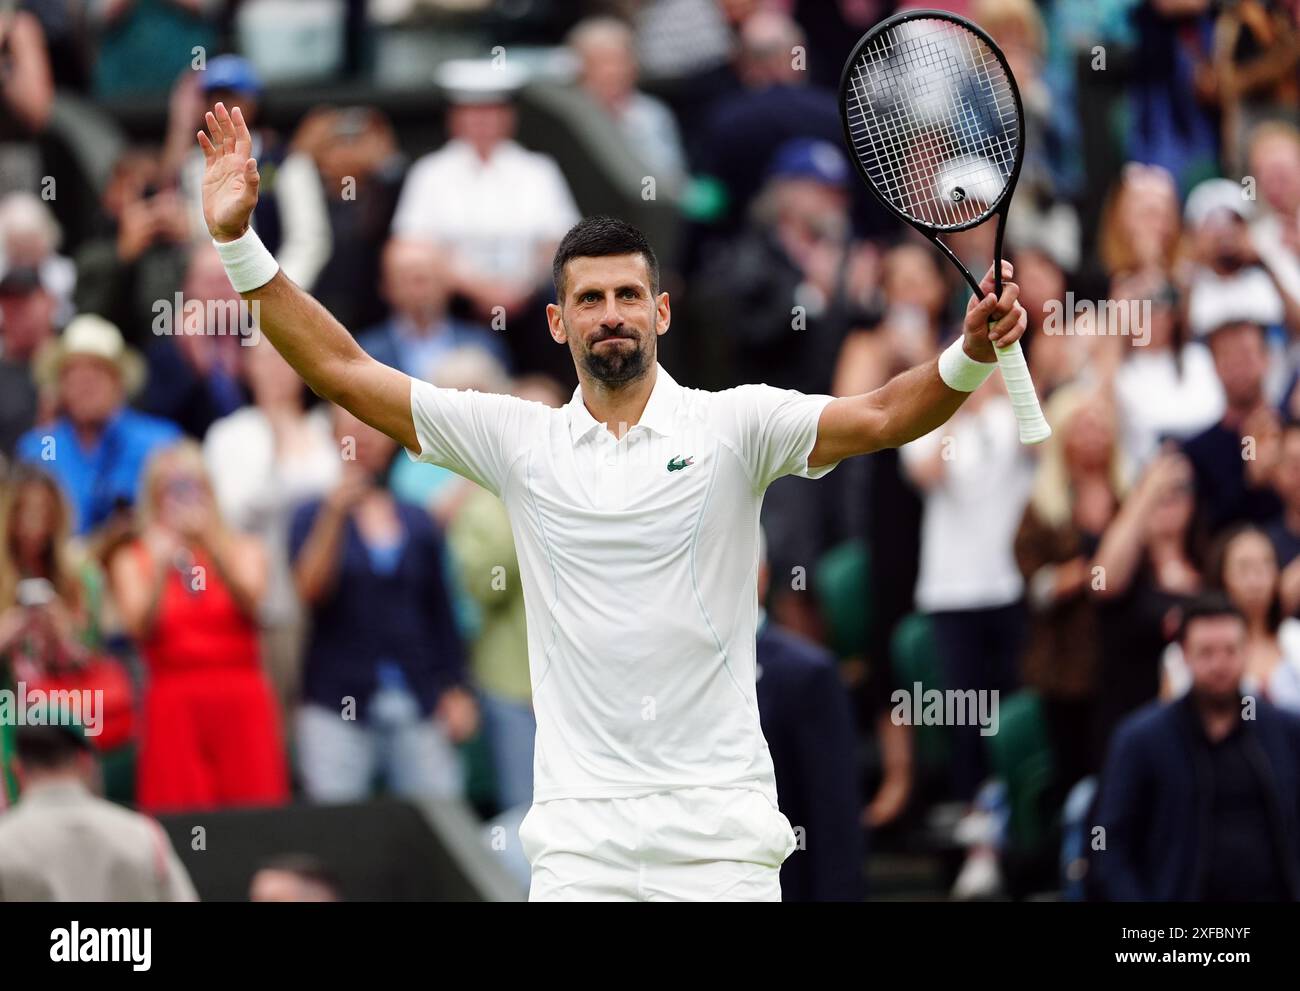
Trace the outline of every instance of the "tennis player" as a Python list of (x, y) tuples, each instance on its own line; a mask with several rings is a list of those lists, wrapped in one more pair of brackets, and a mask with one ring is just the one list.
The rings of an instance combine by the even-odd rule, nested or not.
[(654, 253), (642, 233), (618, 220), (595, 217), (580, 221), (563, 239), (553, 260), (557, 302), (546, 308), (551, 336), (571, 350), (580, 384), (569, 403), (557, 409), (509, 396), (437, 388), (370, 359), (322, 305), (284, 276), (249, 225), (260, 181), (242, 114), (217, 103), (198, 139), (207, 159), (202, 199), (206, 221), (236, 290), (260, 304), (261, 330), (315, 392), (397, 440), (413, 459), (450, 468), (500, 496), (509, 511), (526, 603), (530, 665), (537, 722), (534, 802), (519, 831), (532, 871), (530, 900), (780, 900), (779, 867), (797, 844), (790, 822), (778, 811), (773, 766), (761, 731), (755, 691), (756, 577), (760, 508), (765, 488), (782, 475), (820, 478), (846, 457), (903, 444), (943, 424), (996, 367), (992, 343), (1020, 339), (1027, 322), (1012, 281), (994, 298), (991, 270), (967, 309), (963, 336), (937, 358), (903, 373), (874, 392), (846, 398), (803, 394), (755, 384), (712, 393), (680, 386), (656, 360), (658, 336), (668, 332), (671, 314)]

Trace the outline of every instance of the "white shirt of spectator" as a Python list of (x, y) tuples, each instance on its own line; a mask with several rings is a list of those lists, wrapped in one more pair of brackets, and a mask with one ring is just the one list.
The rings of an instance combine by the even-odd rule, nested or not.
[(899, 449), (905, 471), (937, 454), (945, 457), (943, 478), (923, 495), (920, 562), (915, 597), (917, 608), (926, 612), (994, 608), (1015, 603), (1024, 591), (1023, 577), (1014, 558), (1014, 541), (1030, 492), (1034, 472), (1019, 442), (1014, 412), (1008, 398), (1002, 395), (990, 397), (977, 411), (960, 411), (946, 424)]
[(1139, 348), (1132, 349), (1118, 371), (1115, 382), (1123, 429), (1123, 441), (1130, 463), (1138, 469), (1156, 454), (1162, 438), (1186, 439), (1217, 423), (1226, 409), (1223, 389), (1207, 347), (1201, 342), (1191, 342), (1182, 347), (1181, 370), (1176, 369), (1173, 350), (1150, 351)]
[(1274, 214), (1267, 211), (1252, 221), (1250, 231), (1253, 244), (1260, 256), (1276, 274), (1284, 290), (1293, 297), (1300, 300), (1300, 260), (1284, 242), (1282, 221)]
[(581, 218), (561, 171), (549, 156), (529, 151), (513, 141), (502, 142), (485, 163), (469, 143), (454, 138), (441, 149), (420, 158), (411, 168), (401, 192), (392, 225), (393, 235), (429, 240), (453, 249), (457, 262), (481, 277), (530, 282), (537, 276), (543, 246), (556, 243)]
[(807, 468), (821, 412), (831, 398), (751, 384), (716, 393), (681, 387), (658, 365), (655, 385), (639, 422), (619, 441), (591, 416), (577, 389), (569, 403), (557, 409), (509, 396), (443, 389), (412, 380), (412, 413), (421, 451), (413, 459), (449, 467), (499, 495), (508, 507), (525, 597), (531, 678), (536, 716), (535, 800), (629, 797), (685, 787), (745, 787), (776, 801), (774, 771), (756, 705), (755, 637), (759, 614), (756, 586), (759, 514), (765, 488), (780, 476), (823, 477), (834, 465)]

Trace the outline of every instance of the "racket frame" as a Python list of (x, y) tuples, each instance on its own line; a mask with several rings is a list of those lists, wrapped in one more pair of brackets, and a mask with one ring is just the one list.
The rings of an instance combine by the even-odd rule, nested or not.
[[(986, 31), (968, 19), (949, 11), (919, 8), (898, 12), (875, 25), (860, 38), (851, 51), (842, 70), (838, 95), (842, 128), (854, 167), (875, 198), (893, 215), (924, 236), (941, 251), (963, 276), (978, 298), (984, 295), (978, 282), (952, 249), (940, 239), (940, 235), (962, 232), (982, 225), (996, 217), (993, 267), (996, 296), (1000, 298), (1003, 288), (1002, 265), (1004, 232), (1011, 198), (1019, 179), (1024, 156), (1025, 132), (1023, 105), (1018, 85), (1003, 52)], [(859, 155), (846, 109), (853, 75), (863, 51), (882, 34), (904, 23), (922, 20), (946, 21), (970, 32), (985, 44), (1002, 67), (1015, 105), (1017, 134), (1014, 164), (999, 196), (981, 215), (969, 221), (948, 225), (931, 224), (912, 217), (891, 202), (872, 179)], [(1026, 383), (1032, 390), (1019, 341), (1005, 348), (994, 348), (1005, 376), (1010, 372), (1022, 391)], [(1029, 444), (1039, 443), (1051, 434), (1050, 428), (1043, 418), (1035, 395), (1032, 413), (1022, 417), (1018, 409), (1022, 442)]]

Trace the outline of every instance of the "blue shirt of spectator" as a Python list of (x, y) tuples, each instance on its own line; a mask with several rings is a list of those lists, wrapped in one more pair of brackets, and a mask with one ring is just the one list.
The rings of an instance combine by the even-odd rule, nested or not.
[(106, 520), (117, 507), (133, 505), (136, 500), (143, 471), (153, 452), (179, 439), (182, 433), (174, 424), (124, 407), (109, 420), (96, 443), (89, 448), (83, 447), (70, 421), (62, 417), (48, 429), (38, 427), (28, 431), (17, 441), (16, 454), (18, 460), (41, 466), (57, 479), (72, 503), (78, 536), (87, 534)]
[(427, 380), (440, 360), (456, 349), (468, 346), (482, 347), (504, 365), (509, 367), (509, 355), (501, 340), (483, 328), (452, 319), (446, 319), (430, 332), (418, 333), (403, 318), (395, 317), (358, 335), (358, 343), (372, 357), (411, 376)]

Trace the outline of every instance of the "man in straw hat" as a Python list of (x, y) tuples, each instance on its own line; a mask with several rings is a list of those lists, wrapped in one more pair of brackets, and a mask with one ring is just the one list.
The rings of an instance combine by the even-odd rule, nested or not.
[(142, 357), (127, 346), (119, 329), (99, 316), (87, 314), (73, 318), (60, 337), (47, 343), (35, 357), (32, 372), (40, 390), (54, 393), (60, 415), (53, 423), (31, 429), (17, 441), (16, 459), (40, 465), (58, 480), (75, 509), (77, 534), (85, 535), (104, 523), (117, 509), (134, 504), (143, 469), (153, 451), (178, 439), (181, 431), (172, 423), (129, 409), (125, 403), (144, 385), (145, 367)]

